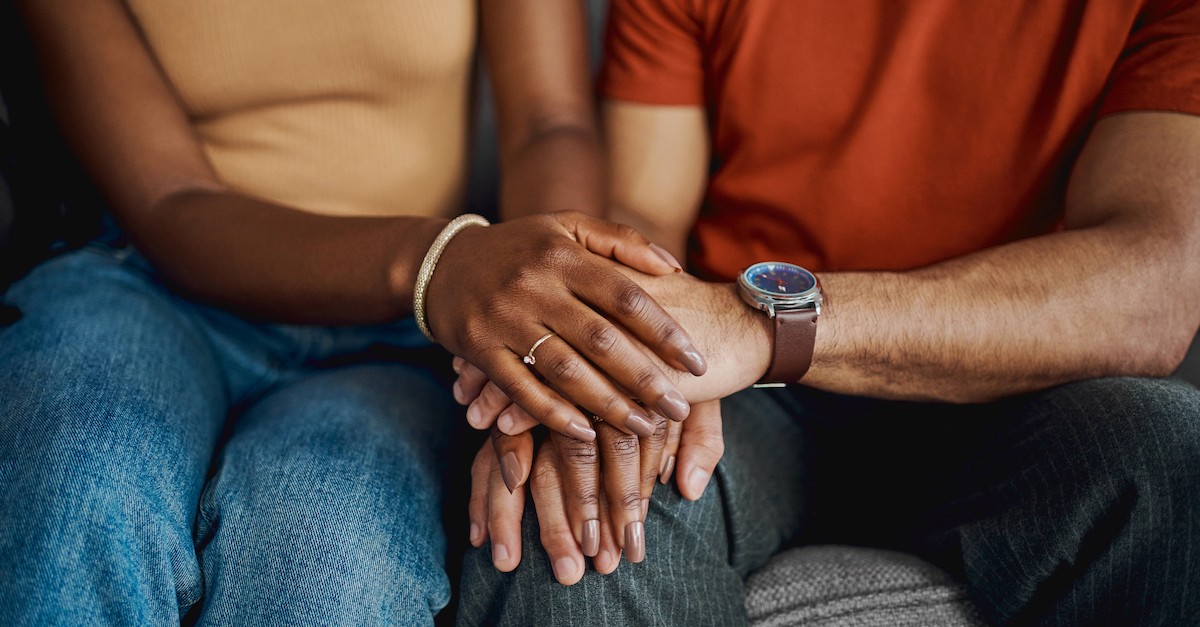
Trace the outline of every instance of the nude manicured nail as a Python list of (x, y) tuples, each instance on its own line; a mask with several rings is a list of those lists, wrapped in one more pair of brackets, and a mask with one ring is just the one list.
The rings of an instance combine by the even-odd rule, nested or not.
[(582, 551), (585, 556), (590, 557), (595, 557), (598, 555), (600, 538), (600, 524), (599, 520), (593, 519), (584, 522), (582, 540)]
[(594, 430), (590, 428), (571, 421), (565, 426), (564, 430), (569, 437), (585, 442), (591, 442), (595, 440), (596, 434)]
[(682, 421), (687, 418), (690, 412), (690, 407), (680, 392), (676, 390), (671, 390), (658, 400), (656, 404), (660, 412), (668, 418), (677, 422)]
[(510, 434), (514, 426), (514, 420), (510, 413), (504, 412), (497, 418), (497, 425), (501, 432), (508, 434)]
[(493, 560), (494, 564), (499, 565), (508, 561), (509, 557), (509, 553), (504, 544), (493, 544)]
[(452, 387), (454, 399), (460, 404), (465, 405), (466, 403), (464, 394), (462, 390), (461, 383), (456, 380)]
[(642, 520), (644, 521), (648, 515), (648, 511), (650, 500), (648, 499), (642, 499), (641, 503), (642, 505)]
[(571, 577), (576, 571), (577, 567), (577, 563), (571, 556), (564, 556), (555, 561), (553, 565), (555, 576), (560, 582)]
[(679, 261), (669, 252), (656, 244), (651, 243), (649, 246), (653, 251), (676, 270), (676, 272), (682, 272), (683, 269)]
[(668, 484), (671, 475), (675, 467), (676, 459), (674, 455), (670, 455), (667, 459), (664, 468), (660, 474), (660, 483), (664, 485)]
[(510, 451), (501, 459), (501, 472), (503, 480), (510, 493), (514, 492), (520, 484), (522, 479), (522, 467), (515, 453)]
[(645, 558), (645, 547), (644, 526), (641, 521), (635, 521), (627, 524), (625, 528), (625, 552), (627, 560), (633, 563), (640, 563)]
[(482, 530), (481, 526), (475, 523), (471, 523), (470, 528), (470, 533), (469, 538), (471, 543), (474, 545), (478, 544), (482, 538)]
[(653, 436), (655, 432), (654, 424), (648, 418), (637, 411), (632, 411), (627, 418), (625, 425), (627, 428), (638, 436), (648, 438)]
[(680, 360), (691, 373), (696, 376), (702, 376), (707, 370), (707, 363), (703, 356), (693, 348), (687, 350), (680, 356)]

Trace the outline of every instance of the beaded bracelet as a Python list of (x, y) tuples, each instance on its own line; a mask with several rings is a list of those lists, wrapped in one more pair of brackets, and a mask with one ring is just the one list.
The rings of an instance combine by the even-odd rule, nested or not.
[(437, 343), (426, 319), (425, 303), (427, 288), (439, 259), (450, 240), (462, 230), (469, 226), (490, 226), (488, 220), (477, 214), (464, 214), (452, 220), (439, 234), (430, 246), (421, 264), (414, 287), (413, 306), (414, 317), (420, 330), (430, 342)]

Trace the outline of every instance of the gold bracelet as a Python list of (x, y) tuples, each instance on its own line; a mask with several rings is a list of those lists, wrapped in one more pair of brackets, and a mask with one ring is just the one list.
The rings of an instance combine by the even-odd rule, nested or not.
[(426, 319), (425, 301), (427, 289), (438, 261), (449, 241), (463, 229), (469, 226), (490, 226), (488, 220), (477, 214), (464, 214), (452, 220), (439, 234), (430, 246), (421, 264), (414, 287), (413, 313), (418, 326), (421, 331), (430, 342), (437, 343)]

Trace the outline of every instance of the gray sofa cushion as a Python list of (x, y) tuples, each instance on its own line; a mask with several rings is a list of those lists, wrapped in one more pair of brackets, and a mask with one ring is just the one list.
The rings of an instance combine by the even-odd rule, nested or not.
[(890, 551), (841, 546), (824, 545), (795, 548), (778, 555), (747, 580), (745, 604), (750, 623), (756, 627), (795, 625), (864, 627), (929, 626), (972, 626), (985, 624), (967, 598), (965, 590), (946, 573), (914, 556)]

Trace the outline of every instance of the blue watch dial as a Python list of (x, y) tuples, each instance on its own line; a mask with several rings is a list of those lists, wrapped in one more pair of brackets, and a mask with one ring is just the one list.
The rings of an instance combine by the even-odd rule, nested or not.
[(767, 262), (754, 265), (745, 271), (745, 278), (748, 283), (759, 289), (771, 294), (786, 296), (799, 295), (810, 290), (816, 286), (816, 279), (814, 275), (806, 270), (792, 264)]

